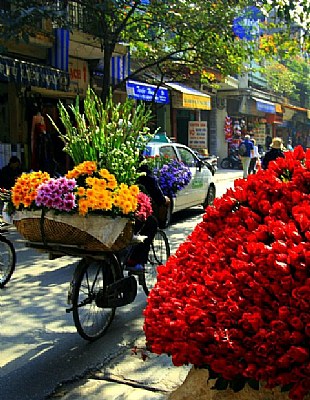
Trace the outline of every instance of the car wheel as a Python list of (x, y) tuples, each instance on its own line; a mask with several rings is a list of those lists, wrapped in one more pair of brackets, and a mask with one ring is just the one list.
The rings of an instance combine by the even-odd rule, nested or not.
[(214, 200), (216, 196), (216, 189), (214, 185), (210, 185), (208, 191), (206, 198), (203, 204), (204, 209), (208, 206), (213, 204)]

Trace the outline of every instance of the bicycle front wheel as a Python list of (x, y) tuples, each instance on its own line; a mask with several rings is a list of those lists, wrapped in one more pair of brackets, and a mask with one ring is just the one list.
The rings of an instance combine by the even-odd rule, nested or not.
[(78, 265), (71, 286), (71, 298), (73, 315), (73, 319), (77, 330), (81, 337), (89, 341), (93, 341), (101, 337), (106, 331), (110, 325), (115, 315), (115, 307), (111, 308), (103, 308), (100, 300), (104, 297), (108, 286), (116, 281), (116, 268), (114, 259), (107, 258), (103, 260), (83, 259)]
[(152, 242), (150, 250), (148, 257), (148, 261), (145, 266), (142, 285), (144, 291), (147, 296), (153, 287), (154, 287), (157, 280), (157, 266), (165, 264), (170, 255), (170, 247), (168, 239), (166, 233), (162, 230), (158, 230)]
[(0, 288), (3, 288), (5, 285), (10, 279), (15, 269), (16, 259), (16, 253), (13, 245), (6, 237), (2, 236), (0, 236)]

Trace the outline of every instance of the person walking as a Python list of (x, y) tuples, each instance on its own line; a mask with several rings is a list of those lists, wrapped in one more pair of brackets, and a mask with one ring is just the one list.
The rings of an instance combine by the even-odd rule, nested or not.
[(243, 171), (243, 178), (247, 179), (251, 159), (254, 155), (254, 145), (252, 141), (250, 139), (250, 135), (246, 134), (248, 135), (245, 135), (244, 139), (240, 144), (238, 149), (238, 153), (240, 157), (242, 163)]
[(248, 173), (251, 174), (255, 174), (256, 172), (258, 162), (259, 164), (260, 155), (258, 150), (258, 146), (256, 146), (256, 142), (254, 138), (251, 139), (251, 140), (254, 146), (254, 151), (252, 156), (251, 157)]
[(291, 139), (289, 139), (287, 143), (286, 149), (289, 151), (293, 151), (294, 149), (293, 148)]
[(270, 162), (275, 160), (280, 157), (284, 158), (283, 146), (283, 142), (281, 138), (277, 137), (274, 137), (270, 146), (270, 150), (267, 151), (262, 161), (262, 167), (263, 169), (267, 169)]

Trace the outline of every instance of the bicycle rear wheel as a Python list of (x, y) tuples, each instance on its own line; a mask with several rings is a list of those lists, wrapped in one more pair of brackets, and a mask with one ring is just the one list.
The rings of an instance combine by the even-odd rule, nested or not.
[(16, 253), (13, 244), (5, 237), (1, 235), (0, 236), (0, 288), (3, 288), (5, 285), (10, 279), (15, 269), (16, 259)]
[(81, 337), (89, 341), (93, 341), (101, 337), (106, 331), (110, 325), (115, 315), (115, 307), (109, 308), (104, 308), (100, 305), (100, 301), (106, 292), (108, 286), (116, 281), (117, 270), (116, 261), (112, 258), (108, 258), (103, 260), (83, 259), (78, 265), (71, 286), (71, 294), (69, 294), (69, 298), (71, 297), (73, 315), (73, 319), (77, 330)]
[(155, 285), (157, 278), (157, 266), (165, 264), (170, 255), (170, 247), (168, 239), (166, 233), (162, 230), (158, 229), (152, 243), (148, 257), (148, 261), (145, 266), (143, 274), (142, 285), (144, 291), (147, 296), (151, 290)]

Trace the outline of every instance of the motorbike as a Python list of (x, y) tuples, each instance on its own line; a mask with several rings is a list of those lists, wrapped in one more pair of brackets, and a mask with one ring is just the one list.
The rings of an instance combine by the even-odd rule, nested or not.
[(238, 151), (235, 149), (231, 148), (229, 152), (228, 157), (226, 157), (222, 160), (220, 164), (221, 168), (226, 169), (243, 169), (241, 161), (238, 155)]
[(201, 161), (205, 164), (212, 174), (214, 177), (214, 175), (218, 168), (218, 159), (219, 157), (215, 155), (204, 155), (196, 151), (194, 151), (195, 153)]

